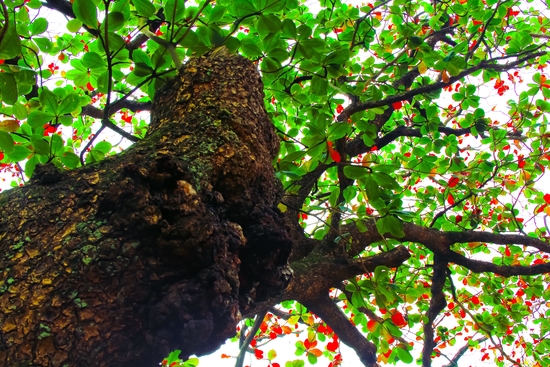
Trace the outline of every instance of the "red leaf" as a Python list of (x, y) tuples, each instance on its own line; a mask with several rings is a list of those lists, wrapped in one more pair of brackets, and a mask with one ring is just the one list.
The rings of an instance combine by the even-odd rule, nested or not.
[(254, 352), (255, 357), (258, 359), (263, 359), (263, 354), (264, 352), (259, 349), (255, 349)]
[(512, 256), (511, 255), (511, 252), (508, 246), (506, 246), (505, 252), (505, 256), (508, 257)]
[(334, 340), (331, 342), (327, 343), (327, 349), (332, 352), (336, 352), (339, 346), (339, 344), (338, 340)]
[(550, 204), (550, 194), (545, 194), (543, 197), (546, 203), (549, 204)]
[(89, 91), (93, 91), (94, 89), (94, 88), (89, 81), (86, 86)]
[(408, 325), (408, 323), (403, 316), (399, 311), (394, 311), (394, 312), (391, 317), (392, 321), (396, 326), (401, 327)]
[(327, 147), (332, 160), (337, 163), (338, 163), (341, 161), (341, 157), (339, 153), (335, 150), (332, 148), (333, 144), (332, 142), (328, 141), (327, 142)]
[(396, 110), (398, 110), (402, 108), (402, 102), (400, 101), (398, 102), (396, 102), (392, 103), (392, 107)]
[(460, 181), (458, 177), (454, 177), (454, 176), (450, 178), (448, 182), (448, 186), (449, 188), (453, 188), (457, 186)]
[(472, 303), (476, 305), (479, 305), (480, 304), (480, 300), (479, 300), (478, 296), (473, 296), (471, 299)]
[(261, 332), (262, 330), (262, 333), (265, 333), (267, 329), (267, 327), (268, 327), (266, 322), (265, 321), (263, 322), (262, 323), (260, 327)]
[(344, 109), (344, 108), (340, 103), (339, 105), (337, 105), (336, 111), (339, 115)]
[(456, 224), (460, 223), (463, 219), (464, 218), (460, 215), (456, 215), (455, 220), (455, 224)]
[(376, 321), (372, 319), (368, 321), (367, 326), (368, 330), (372, 332), (374, 329), (376, 325)]
[(330, 153), (332, 160), (338, 163), (341, 161), (341, 157), (339, 153), (337, 151), (333, 150), (331, 150)]
[(454, 198), (452, 194), (449, 194), (447, 198), (447, 202), (451, 205), (453, 205), (455, 203)]

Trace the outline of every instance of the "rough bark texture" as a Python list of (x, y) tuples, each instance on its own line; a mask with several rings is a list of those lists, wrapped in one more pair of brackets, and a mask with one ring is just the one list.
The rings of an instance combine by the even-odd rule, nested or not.
[(259, 304), (278, 297), (293, 277), (287, 263), (292, 243), (276, 206), (282, 194), (271, 163), (279, 148), (279, 142), (263, 105), (263, 87), (254, 64), (236, 56), (226, 56), (222, 52), (190, 61), (175, 80), (158, 94), (153, 107), (151, 128), (147, 137), (122, 154), (74, 171), (37, 174), (33, 183), (0, 195), (0, 366), (154, 366), (172, 349), (182, 349), (182, 356), (211, 352), (235, 332), (236, 323)]

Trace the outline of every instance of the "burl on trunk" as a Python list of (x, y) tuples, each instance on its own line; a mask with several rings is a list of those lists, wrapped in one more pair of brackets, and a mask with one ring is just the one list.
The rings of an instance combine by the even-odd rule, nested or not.
[(255, 66), (243, 58), (218, 53), (190, 60), (176, 79), (172, 80), (155, 98), (151, 124), (147, 137), (123, 153), (77, 170), (34, 175), (31, 184), (3, 193), (0, 199), (0, 366), (155, 366), (171, 349), (182, 349), (182, 356), (211, 352), (235, 332), (236, 323), (257, 304), (276, 297), (287, 285), (292, 275), (287, 263), (292, 244), (276, 208), (282, 193), (271, 163), (279, 150), (279, 142), (263, 105), (263, 86)]

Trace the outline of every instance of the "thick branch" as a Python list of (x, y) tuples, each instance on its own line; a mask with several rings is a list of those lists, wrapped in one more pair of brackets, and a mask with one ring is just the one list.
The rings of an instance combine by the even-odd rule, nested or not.
[(298, 300), (310, 310), (317, 315), (322, 318), (325, 323), (331, 327), (343, 343), (354, 349), (364, 366), (369, 367), (373, 367), (377, 366), (376, 347), (373, 343), (369, 342), (354, 325), (350, 322), (346, 316), (327, 294), (319, 295), (316, 299)]
[(291, 263), (295, 276), (287, 291), (285, 299), (314, 298), (317, 294), (326, 292), (331, 288), (337, 286), (340, 281), (346, 280), (360, 274), (374, 271), (377, 266), (383, 265), (392, 268), (398, 267), (411, 256), (405, 246), (399, 246), (390, 251), (363, 258), (351, 259), (337, 259), (327, 256), (313, 254), (307, 257), (302, 260)]
[[(532, 275), (550, 272), (550, 263), (527, 266), (512, 266), (496, 265), (490, 262), (470, 259), (451, 250), (451, 246), (456, 243), (479, 242), (485, 242), (503, 245), (512, 244), (528, 246), (536, 248), (543, 252), (550, 253), (550, 244), (539, 239), (526, 236), (510, 234), (498, 234), (487, 232), (472, 231), (458, 232), (446, 232), (409, 223), (403, 223), (405, 236), (398, 240), (423, 244), (427, 248), (447, 261), (463, 266), (475, 272), (493, 272), (503, 276), (526, 275)], [(352, 240), (351, 245), (350, 255), (358, 254), (369, 245), (383, 239), (377, 231), (375, 220), (362, 221), (367, 226), (367, 231), (363, 233), (358, 231), (355, 225), (348, 225), (342, 228), (342, 232), (349, 233)]]
[(426, 322), (424, 324), (424, 347), (422, 353), (422, 367), (431, 367), (431, 357), (433, 350), (435, 347), (433, 323), (438, 314), (444, 309), (447, 303), (443, 292), (443, 288), (445, 283), (447, 268), (447, 263), (439, 254), (434, 256), (433, 272), (431, 290), (432, 296), (429, 308), (426, 314), (427, 318)]

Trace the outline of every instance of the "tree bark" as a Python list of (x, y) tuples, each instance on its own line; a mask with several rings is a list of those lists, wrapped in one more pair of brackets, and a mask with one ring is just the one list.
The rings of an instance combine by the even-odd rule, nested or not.
[(263, 86), (255, 66), (244, 58), (217, 53), (191, 60), (174, 80), (157, 93), (152, 110), (152, 121), (147, 137), (123, 153), (74, 171), (60, 172), (50, 166), (39, 169), (29, 185), (3, 193), (0, 199), (0, 366), (154, 366), (173, 349), (182, 349), (182, 357), (211, 352), (234, 334), (236, 324), (257, 307), (279, 297), (293, 276), (287, 262), (292, 246), (292, 240), (276, 207), (282, 195), (282, 189), (274, 174), (272, 163), (279, 149), (279, 141), (263, 105)]

